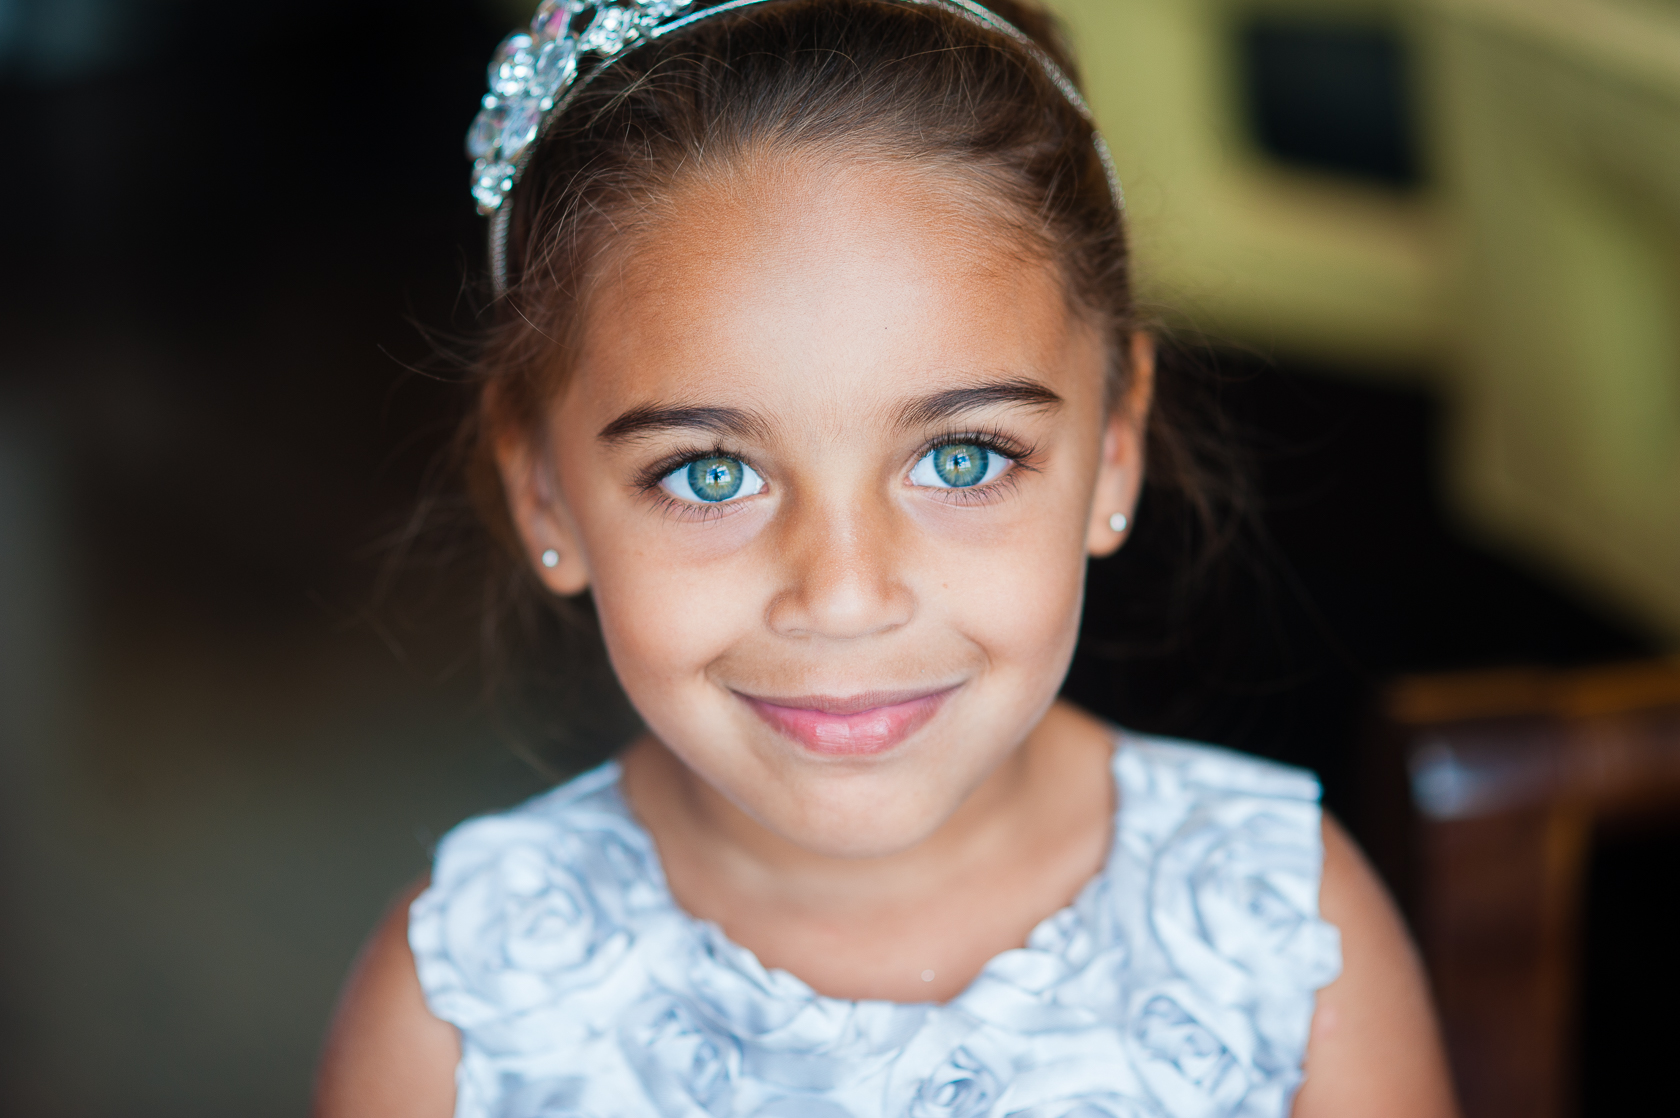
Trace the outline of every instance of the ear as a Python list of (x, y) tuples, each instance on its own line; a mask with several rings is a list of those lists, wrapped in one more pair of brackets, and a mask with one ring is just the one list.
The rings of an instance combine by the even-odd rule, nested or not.
[[(550, 456), (542, 454), (531, 438), (522, 433), (497, 438), (495, 455), (512, 522), (523, 544), (528, 559), (541, 582), (554, 594), (566, 596), (580, 593), (590, 585), (590, 573), (575, 522), (564, 503)], [(553, 567), (545, 563), (545, 557), (555, 558)]]
[[(1130, 533), (1143, 478), (1147, 422), (1152, 400), (1155, 369), (1155, 347), (1151, 334), (1137, 330), (1130, 338), (1131, 381), (1124, 396), (1117, 402), (1106, 419), (1088, 527), (1086, 550), (1093, 558), (1114, 554)], [(1125, 518), (1124, 526), (1118, 530), (1113, 526), (1116, 513)]]

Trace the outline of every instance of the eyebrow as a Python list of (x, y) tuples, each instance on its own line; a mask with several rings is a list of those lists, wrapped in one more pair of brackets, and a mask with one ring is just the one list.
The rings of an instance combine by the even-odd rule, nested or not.
[(726, 435), (744, 439), (763, 438), (768, 426), (758, 417), (744, 410), (725, 407), (687, 406), (663, 407), (644, 405), (630, 409), (612, 421), (598, 433), (598, 438), (609, 443), (620, 443), (662, 432), (678, 430), (697, 430), (720, 436)]
[(1058, 394), (1038, 382), (1023, 378), (1015, 378), (980, 385), (943, 391), (909, 403), (899, 412), (898, 425), (903, 428), (925, 427), (953, 418), (966, 412), (999, 405), (1026, 407), (1033, 410), (1047, 410), (1059, 407), (1063, 402)]
[[(628, 410), (601, 429), (597, 437), (608, 444), (619, 444), (662, 432), (689, 430), (744, 439), (764, 439), (769, 427), (759, 416), (742, 409), (710, 406), (669, 406), (641, 405)], [(971, 411), (999, 405), (1025, 407), (1036, 410), (1056, 408), (1064, 402), (1060, 396), (1042, 384), (1022, 377), (968, 387), (946, 390), (910, 402), (900, 409), (896, 424), (902, 428), (926, 427)]]

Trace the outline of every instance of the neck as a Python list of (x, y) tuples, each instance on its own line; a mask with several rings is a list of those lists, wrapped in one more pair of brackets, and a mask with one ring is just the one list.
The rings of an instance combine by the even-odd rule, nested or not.
[[(851, 919), (907, 905), (924, 905), (945, 888), (1021, 858), (1023, 852), (1063, 842), (1058, 828), (1069, 799), (1070, 780), (1088, 785), (1093, 749), (1106, 755), (1110, 745), (1106, 731), (1088, 717), (1058, 703), (1028, 736), (929, 836), (907, 849), (876, 857), (842, 858), (809, 851), (764, 826), (716, 790), (653, 737), (643, 738), (625, 753), (623, 763), (625, 798), (656, 842), (675, 896), (690, 912), (707, 917), (716, 897)], [(1111, 815), (1111, 793), (1103, 789), (1101, 799)]]

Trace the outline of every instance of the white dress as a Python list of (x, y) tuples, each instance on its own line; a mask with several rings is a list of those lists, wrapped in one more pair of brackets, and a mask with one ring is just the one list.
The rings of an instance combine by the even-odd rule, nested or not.
[(1340, 935), (1317, 915), (1322, 854), (1318, 784), (1310, 774), (1229, 751), (1123, 734), (1113, 761), (1119, 804), (1109, 861), (1072, 904), (1038, 924), (1025, 947), (996, 955), (966, 990), (945, 1005), (825, 998), (785, 971), (764, 969), (753, 954), (679, 908), (667, 889), (654, 845), (620, 798), (618, 766), (609, 763), (510, 811), (468, 821), (448, 834), (438, 848), (432, 885), (412, 906), (409, 939), (429, 1006), (461, 1031), (456, 1118), (598, 1118), (727, 1115), (797, 1118), (1214, 1118), (1283, 1118), (1299, 1084), (1316, 991), (1340, 972)]

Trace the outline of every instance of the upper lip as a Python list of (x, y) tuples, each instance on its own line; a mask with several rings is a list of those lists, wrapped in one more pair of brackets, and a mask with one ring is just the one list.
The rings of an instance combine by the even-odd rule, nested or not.
[(835, 715), (851, 715), (881, 708), (895, 706), (934, 696), (953, 689), (953, 685), (940, 687), (886, 691), (882, 690), (868, 691), (849, 696), (822, 695), (814, 694), (776, 697), (752, 695), (745, 692), (736, 692), (744, 698), (768, 705), (790, 709), (815, 711)]

